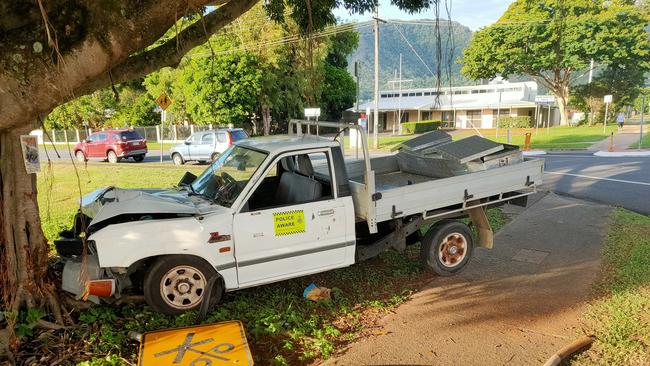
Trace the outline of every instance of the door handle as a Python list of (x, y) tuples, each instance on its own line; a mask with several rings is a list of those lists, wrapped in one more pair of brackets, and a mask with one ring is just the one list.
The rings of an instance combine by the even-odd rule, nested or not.
[(332, 215), (336, 212), (335, 211), (334, 209), (330, 209), (326, 210), (323, 210), (318, 212), (318, 215), (321, 216), (327, 216)]

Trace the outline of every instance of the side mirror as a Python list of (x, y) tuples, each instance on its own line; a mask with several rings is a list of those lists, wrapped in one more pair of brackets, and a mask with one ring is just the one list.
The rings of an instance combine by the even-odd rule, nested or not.
[(186, 172), (181, 179), (178, 184), (178, 186), (184, 186), (188, 185), (192, 183), (196, 180), (197, 176), (189, 172)]
[(187, 140), (183, 142), (185, 143), (183, 144), (187, 145), (191, 145), (191, 141)]

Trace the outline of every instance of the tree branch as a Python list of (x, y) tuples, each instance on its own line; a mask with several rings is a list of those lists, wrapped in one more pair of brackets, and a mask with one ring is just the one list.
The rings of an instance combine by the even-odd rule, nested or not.
[[(209, 37), (247, 11), (260, 0), (231, 0), (224, 5), (204, 16), (204, 20), (199, 20), (179, 33), (174, 37), (158, 47), (130, 57), (110, 69), (111, 82), (108, 71), (99, 77), (75, 91), (77, 96), (83, 95), (107, 86), (113, 82), (117, 84), (143, 77), (164, 67), (176, 67), (181, 61), (183, 56), (192, 49), (208, 41)], [(214, 3), (225, 3), (225, 0), (219, 0)]]

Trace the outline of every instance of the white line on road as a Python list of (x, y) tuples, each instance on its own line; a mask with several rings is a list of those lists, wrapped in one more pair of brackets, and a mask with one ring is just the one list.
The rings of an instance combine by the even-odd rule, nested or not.
[(546, 171), (547, 174), (560, 175), (572, 176), (577, 177), (589, 179), (600, 180), (610, 181), (624, 183), (642, 185), (650, 186), (650, 183), (634, 181), (616, 179), (599, 177), (584, 175), (567, 173)]

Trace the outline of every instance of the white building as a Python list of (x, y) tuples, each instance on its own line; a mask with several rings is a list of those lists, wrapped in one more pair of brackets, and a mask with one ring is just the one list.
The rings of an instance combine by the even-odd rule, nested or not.
[[(438, 94), (435, 88), (428, 88), (393, 90), (385, 90), (380, 92), (379, 107), (379, 122), (380, 130), (391, 131), (394, 125), (397, 131), (398, 114), (401, 114), (401, 123), (407, 122), (431, 120), (441, 120), (446, 126), (458, 128), (495, 128), (498, 116), (529, 116), (534, 125), (536, 121), (536, 109), (535, 98), (537, 94), (537, 83), (533, 81), (526, 82), (505, 82), (475, 86), (448, 87), (442, 88)], [(360, 112), (364, 112), (370, 109), (371, 118), (374, 110), (374, 100), (359, 105)]]

